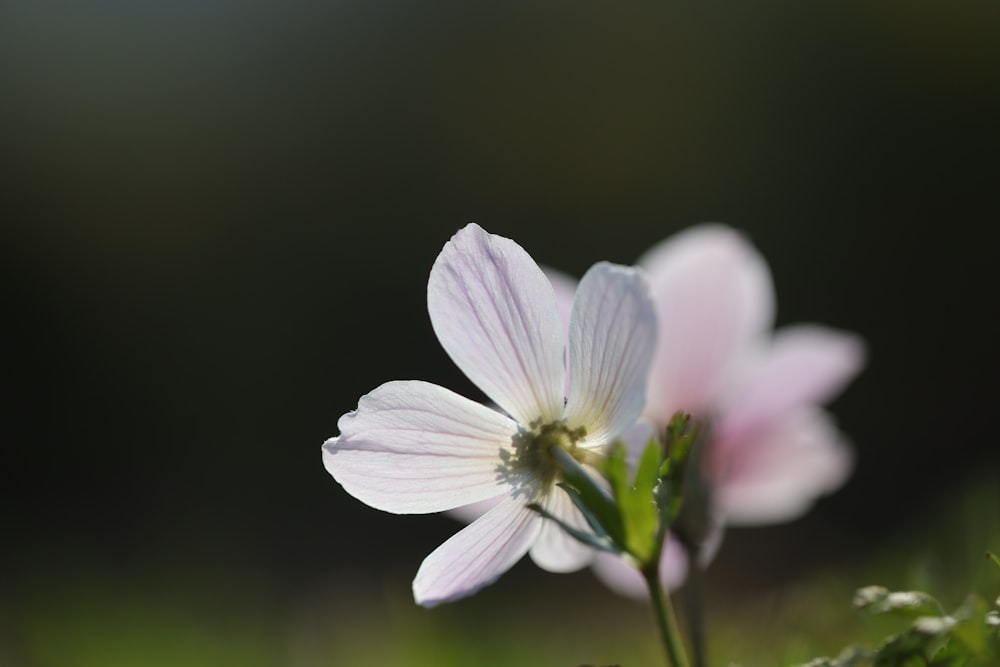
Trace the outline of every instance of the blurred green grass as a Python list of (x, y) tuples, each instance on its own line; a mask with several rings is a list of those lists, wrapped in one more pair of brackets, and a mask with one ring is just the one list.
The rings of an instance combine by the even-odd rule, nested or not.
[[(248, 572), (236, 567), (226, 572), (174, 571), (132, 563), (128, 574), (111, 574), (107, 568), (82, 566), (38, 573), (1, 602), (0, 664), (12, 667), (163, 667), (175, 665), (217, 667), (376, 665), (390, 667), (451, 666), (658, 665), (663, 661), (647, 606), (618, 598), (596, 585), (588, 573), (553, 578), (523, 563), (512, 574), (470, 599), (431, 610), (415, 607), (409, 595), (410, 572), (366, 573), (359, 571), (331, 572), (329, 578), (293, 592), (283, 589), (275, 572)], [(753, 591), (727, 590), (706, 573), (711, 665), (784, 665), (836, 652), (850, 643), (871, 643), (895, 629), (892, 620), (868, 617), (851, 608), (854, 589), (874, 582), (898, 589), (929, 589), (948, 606), (957, 606), (968, 591), (976, 591), (991, 602), (1000, 592), (1000, 571), (984, 557), (985, 548), (1000, 549), (1000, 531), (996, 511), (1000, 504), (1000, 485), (990, 475), (926, 501), (917, 523), (875, 544), (851, 560), (776, 587)]]

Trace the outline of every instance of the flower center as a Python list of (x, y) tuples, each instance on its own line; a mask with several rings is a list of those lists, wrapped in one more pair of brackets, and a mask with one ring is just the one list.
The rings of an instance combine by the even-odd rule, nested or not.
[(563, 420), (546, 424), (535, 422), (530, 423), (531, 430), (521, 430), (513, 437), (514, 453), (506, 463), (509, 471), (517, 471), (522, 474), (526, 474), (540, 483), (539, 490), (548, 490), (556, 481), (559, 471), (558, 463), (553, 454), (554, 448), (560, 447), (579, 461), (583, 461), (586, 450), (576, 445), (586, 434), (586, 428), (569, 429)]

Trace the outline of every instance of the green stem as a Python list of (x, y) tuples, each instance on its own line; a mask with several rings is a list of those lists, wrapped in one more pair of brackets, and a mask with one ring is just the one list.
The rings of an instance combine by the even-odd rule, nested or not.
[(671, 667), (690, 667), (678, 628), (677, 622), (669, 596), (665, 594), (660, 579), (658, 563), (658, 558), (652, 565), (643, 569), (642, 574), (647, 584), (660, 632), (670, 663)]
[(687, 551), (690, 567), (683, 593), (685, 604), (684, 610), (689, 632), (694, 663), (694, 667), (707, 667), (706, 649), (701, 571), (698, 564), (697, 549), (689, 549)]

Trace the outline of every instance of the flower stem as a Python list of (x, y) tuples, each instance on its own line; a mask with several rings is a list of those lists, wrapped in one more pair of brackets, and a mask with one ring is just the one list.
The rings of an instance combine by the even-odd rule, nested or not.
[(694, 667), (703, 667), (707, 666), (702, 585), (702, 573), (698, 564), (697, 549), (688, 549), (688, 562), (693, 564), (688, 573), (688, 578), (683, 590), (685, 618), (687, 622), (694, 663)]
[(677, 622), (669, 596), (664, 592), (659, 573), (658, 561), (654, 561), (651, 566), (643, 568), (642, 573), (648, 587), (658, 626), (671, 667), (690, 667), (678, 627)]

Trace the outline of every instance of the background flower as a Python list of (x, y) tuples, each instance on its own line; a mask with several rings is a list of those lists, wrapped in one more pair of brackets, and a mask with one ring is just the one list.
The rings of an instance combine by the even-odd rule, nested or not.
[[(645, 415), (661, 431), (676, 411), (689, 412), (709, 425), (700, 462), (709, 497), (698, 535), (689, 535), (704, 564), (715, 554), (724, 524), (751, 525), (792, 520), (805, 512), (815, 499), (841, 486), (851, 469), (851, 453), (829, 415), (818, 407), (837, 393), (863, 366), (864, 346), (857, 336), (818, 325), (796, 325), (771, 333), (775, 308), (774, 290), (766, 261), (740, 233), (724, 225), (708, 224), (690, 228), (655, 246), (638, 261), (649, 275), (661, 324)], [(594, 570), (612, 586), (634, 595), (643, 595), (642, 581), (631, 568), (612, 556), (600, 554)], [(663, 563), (665, 583), (678, 585), (685, 570), (682, 550), (669, 546)], [(562, 277), (552, 280), (563, 303), (571, 298), (571, 283)]]

